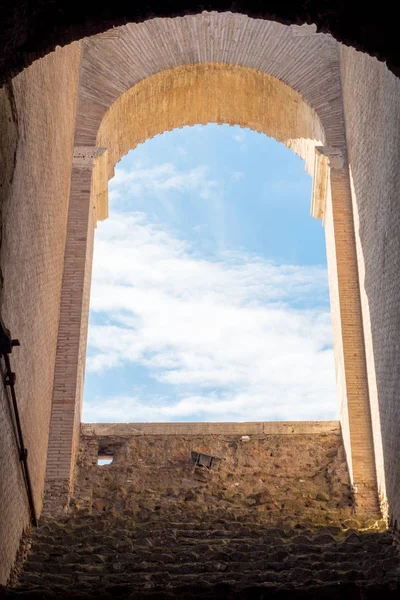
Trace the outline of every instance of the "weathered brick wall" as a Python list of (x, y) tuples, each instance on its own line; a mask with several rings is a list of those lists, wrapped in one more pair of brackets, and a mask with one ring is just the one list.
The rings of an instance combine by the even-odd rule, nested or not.
[[(3, 204), (9, 193), (14, 171), (18, 134), (17, 118), (12, 90), (12, 86), (9, 84), (0, 89), (0, 224)], [(1, 305), (1, 297), (2, 283), (0, 279), (0, 307)], [(0, 229), (0, 248), (1, 246), (1, 227)]]
[[(17, 376), (16, 388), (37, 512), (41, 509), (46, 459), (59, 311), (59, 304), (73, 145), (73, 141), (80, 54), (79, 43), (64, 49), (60, 49), (35, 64), (13, 80), (12, 85), (18, 122), (18, 143), (15, 168), (12, 186), (3, 203), (1, 267), (4, 279), (1, 313), (5, 323), (15, 337), (19, 338), (22, 346), (13, 351), (11, 362)], [(0, 583), (5, 581), (15, 557), (22, 531), (29, 525), (27, 504), (6, 397), (1, 383), (0, 388)], [(11, 143), (9, 149), (12, 158), (14, 149)]]
[[(335, 244), (335, 235), (332, 211), (332, 198), (330, 186), (328, 186), (325, 211), (325, 236), (329, 286), (330, 304), (331, 319), (334, 339), (342, 340), (342, 334), (338, 280), (337, 258)], [(343, 441), (347, 457), (351, 457), (351, 448), (348, 407), (344, 360), (343, 344), (334, 344), (335, 371), (336, 379), (336, 396), (338, 401), (342, 428)], [(352, 478), (352, 461), (348, 459), (348, 465), (350, 476)]]
[(66, 241), (64, 258), (60, 313), (52, 399), (52, 407), (47, 462), (44, 507), (44, 513), (51, 514), (62, 511), (68, 502), (71, 481), (79, 439), (87, 336), (93, 248), (94, 244), (94, 211), (90, 197), (92, 168), (78, 168), (75, 164), (72, 170)]
[(385, 475), (389, 509), (392, 516), (400, 522), (400, 470), (399, 466), (400, 446), (400, 404), (399, 400), (400, 378), (398, 359), (400, 332), (400, 235), (399, 189), (400, 185), (400, 82), (378, 61), (342, 46), (341, 51), (341, 67), (347, 141), (351, 171), (361, 289), (371, 403), (374, 430), (375, 450), (381, 495), (385, 497)]
[[(74, 495), (71, 508), (129, 516), (141, 521), (157, 516), (162, 519), (201, 520), (201, 515), (220, 517), (230, 515), (233, 520), (245, 515), (255, 521), (272, 521), (311, 522), (318, 525), (345, 520), (352, 517), (352, 499), (349, 478), (339, 424), (335, 422), (321, 424), (315, 423), (196, 424), (150, 424), (98, 426), (84, 425), (77, 465)], [(220, 459), (216, 469), (195, 468), (190, 463), (191, 451), (202, 452)], [(97, 466), (98, 453), (102, 454), (113, 453), (112, 465)]]

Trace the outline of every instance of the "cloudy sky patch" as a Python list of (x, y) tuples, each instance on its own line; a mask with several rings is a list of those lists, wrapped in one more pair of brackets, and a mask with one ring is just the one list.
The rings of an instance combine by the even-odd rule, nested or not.
[[(207, 126), (200, 139), (191, 128), (162, 135), (137, 148), (120, 163), (110, 186), (110, 218), (99, 225), (96, 233), (83, 419), (87, 422), (150, 421), (238, 421), (337, 418), (331, 327), (323, 236), (319, 222), (312, 223), (308, 213), (311, 182), (298, 158), (283, 146), (261, 135), (239, 129), (232, 142), (232, 128)], [(293, 211), (301, 238), (294, 238)], [(257, 219), (251, 225), (251, 211)]]

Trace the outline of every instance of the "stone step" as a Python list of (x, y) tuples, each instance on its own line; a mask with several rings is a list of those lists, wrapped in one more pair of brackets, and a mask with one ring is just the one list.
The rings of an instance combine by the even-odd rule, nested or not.
[[(349, 585), (353, 586), (353, 598), (368, 598), (367, 591), (375, 587), (381, 591), (387, 585), (397, 586), (399, 559), (389, 531), (357, 529), (357, 521), (313, 527), (309, 522), (292, 526), (284, 521), (272, 524), (249, 521), (249, 514), (240, 522), (225, 514), (225, 518), (176, 521), (151, 520), (145, 523), (136, 521), (130, 517), (108, 515), (67, 515), (55, 520), (43, 521), (32, 537), (32, 547), (15, 591), (23, 597), (30, 591), (40, 597), (98, 597), (107, 600), (115, 596), (141, 598), (201, 598), (204, 592), (204, 598), (265, 598), (282, 592), (282, 598), (292, 598), (291, 592), (315, 588), (317, 596), (328, 600), (329, 596), (318, 596), (321, 590), (331, 585), (336, 591)], [(229, 590), (229, 595), (219, 596), (221, 589)], [(257, 590), (246, 595), (245, 589)]]
[(187, 549), (193, 551), (197, 548), (200, 552), (224, 549), (228, 551), (238, 550), (248, 552), (256, 550), (260, 552), (270, 553), (280, 549), (296, 553), (309, 553), (313, 550), (319, 552), (353, 553), (362, 552), (379, 553), (396, 552), (390, 538), (367, 537), (363, 539), (355, 535), (343, 540), (336, 540), (328, 536), (321, 536), (314, 538), (303, 536), (296, 536), (292, 538), (276, 538), (270, 539), (266, 537), (250, 538), (237, 536), (233, 537), (217, 537), (209, 536), (197, 537), (173, 536), (157, 537), (148, 532), (147, 536), (140, 537), (132, 537), (128, 534), (117, 538), (91, 535), (84, 538), (67, 536), (65, 541), (46, 538), (34, 541), (32, 554), (64, 555), (68, 548), (73, 548), (75, 553), (82, 554), (95, 551), (101, 554), (100, 548), (108, 553), (137, 551), (157, 553), (165, 551), (165, 547)]
[(81, 591), (66, 590), (61, 587), (53, 592), (39, 587), (35, 593), (32, 589), (8, 590), (4, 593), (0, 588), (0, 600), (16, 600), (28, 598), (52, 600), (82, 600), (82, 596), (87, 600), (96, 600), (100, 598), (107, 600), (117, 597), (121, 600), (127, 599), (131, 600), (134, 592), (134, 600), (175, 600), (179, 599), (190, 600), (263, 600), (274, 598), (281, 600), (342, 600), (342, 598), (350, 598), (354, 600), (376, 600), (381, 597), (387, 600), (398, 600), (399, 594), (399, 588), (394, 582), (384, 583), (378, 583), (368, 586), (361, 586), (356, 582), (351, 582), (339, 585), (322, 583), (310, 586), (305, 590), (271, 584), (245, 586), (238, 591), (236, 584), (227, 583), (206, 586), (198, 584), (189, 584), (169, 590), (170, 589), (156, 590), (148, 589), (132, 591), (129, 586), (117, 585), (97, 590), (86, 590), (83, 596)]
[(239, 570), (234, 572), (216, 571), (212, 573), (202, 574), (194, 572), (176, 574), (163, 571), (157, 571), (140, 575), (135, 573), (124, 576), (116, 575), (103, 576), (99, 574), (95, 575), (79, 574), (73, 579), (60, 575), (51, 575), (44, 577), (28, 578), (24, 585), (20, 586), (20, 590), (38, 588), (55, 591), (64, 589), (68, 589), (72, 593), (106, 589), (115, 586), (126, 586), (131, 592), (149, 589), (164, 591), (175, 589), (183, 585), (212, 586), (218, 584), (231, 584), (238, 590), (250, 585), (272, 584), (277, 588), (287, 588), (298, 589), (304, 586), (322, 586), (328, 584), (338, 586), (351, 582), (365, 588), (396, 581), (393, 577), (383, 575), (367, 580), (364, 572), (354, 570), (343, 573), (327, 569), (321, 570), (317, 573), (310, 569), (295, 569), (290, 576), (272, 571), (256, 571), (248, 572)]
[(170, 531), (163, 534), (156, 534), (150, 530), (140, 536), (128, 531), (115, 537), (94, 533), (83, 536), (75, 536), (67, 535), (63, 538), (33, 538), (33, 543), (35, 547), (47, 549), (53, 548), (58, 550), (64, 546), (89, 547), (100, 545), (113, 548), (120, 547), (124, 545), (147, 546), (162, 546), (167, 543), (173, 545), (181, 544), (190, 545), (196, 544), (231, 545), (244, 544), (268, 548), (278, 546), (286, 546), (301, 547), (305, 545), (309, 547), (319, 548), (333, 546), (338, 547), (355, 548), (359, 546), (376, 549), (391, 546), (392, 542), (390, 538), (377, 537), (365, 538), (354, 536), (346, 538), (334, 538), (327, 536), (320, 537), (302, 536), (295, 536), (291, 538), (270, 537), (266, 534), (252, 537), (232, 534), (228, 536), (219, 535), (215, 536), (210, 533), (206, 535), (197, 535), (195, 531), (188, 534)]
[(162, 527), (149, 524), (141, 526), (135, 523), (126, 523), (124, 527), (116, 528), (111, 524), (107, 527), (100, 523), (93, 523), (75, 527), (65, 526), (61, 528), (57, 527), (45, 526), (38, 528), (33, 535), (33, 540), (39, 540), (44, 538), (53, 539), (55, 544), (67, 536), (81, 538), (87, 535), (99, 534), (109, 536), (111, 531), (114, 537), (128, 534), (134, 538), (148, 537), (150, 532), (153, 536), (162, 535), (192, 537), (236, 537), (265, 538), (271, 539), (276, 538), (290, 538), (302, 535), (314, 539), (320, 536), (329, 536), (333, 539), (346, 539), (353, 535), (363, 539), (377, 537), (389, 537), (386, 532), (350, 530), (341, 530), (337, 528), (306, 529), (298, 530), (257, 526), (250, 527), (235, 523), (228, 526), (210, 527), (200, 527), (195, 524), (188, 524), (184, 527), (178, 524), (170, 524)]
[(67, 565), (54, 571), (38, 572), (29, 570), (25, 572), (20, 581), (22, 585), (46, 581), (48, 584), (57, 583), (59, 578), (67, 585), (72, 585), (73, 581), (84, 581), (87, 576), (103, 582), (107, 580), (118, 582), (127, 581), (138, 581), (159, 576), (161, 584), (170, 579), (180, 579), (185, 575), (210, 580), (218, 573), (220, 578), (245, 577), (250, 581), (254, 581), (258, 573), (263, 581), (266, 573), (270, 573), (268, 581), (290, 580), (294, 582), (302, 583), (305, 577), (309, 580), (338, 581), (348, 581), (380, 578), (395, 575), (397, 570), (386, 571), (378, 565), (374, 565), (367, 569), (363, 565), (345, 564), (328, 564), (310, 562), (283, 564), (272, 564), (258, 559), (252, 566), (245, 562), (217, 562), (206, 564), (190, 563), (158, 565), (152, 564), (123, 567), (117, 563), (112, 567), (105, 569), (98, 565), (85, 565), (78, 569)]
[[(171, 527), (182, 529), (188, 529), (195, 528), (199, 530), (227, 529), (229, 530), (241, 527), (256, 529), (263, 526), (268, 529), (284, 529), (295, 532), (301, 530), (315, 531), (320, 529), (337, 533), (348, 529), (362, 531), (363, 527), (361, 521), (349, 521), (338, 524), (337, 519), (329, 524), (328, 523), (317, 525), (306, 521), (293, 525), (292, 520), (278, 519), (271, 523), (269, 519), (261, 518), (260, 514), (247, 514), (240, 521), (230, 515), (227, 519), (227, 511), (224, 511), (224, 518), (208, 518), (206, 514), (202, 513), (195, 519), (187, 520), (171, 520), (162, 521), (158, 519), (142, 522), (132, 516), (123, 518), (119, 517), (112, 518), (108, 515), (86, 515), (78, 518), (66, 517), (59, 520), (48, 520), (41, 522), (39, 530), (53, 531), (58, 530), (62, 531), (66, 529), (73, 530), (80, 529), (86, 526), (94, 526), (99, 530), (105, 531), (111, 528), (115, 531), (118, 527), (125, 528), (127, 523), (132, 523), (138, 529), (149, 526), (149, 522), (154, 529), (165, 529)], [(369, 527), (380, 526), (379, 522), (369, 520)]]
[[(241, 526), (254, 528), (264, 523), (267, 528), (278, 529), (286, 526), (291, 529), (296, 530), (308, 529), (313, 530), (320, 528), (327, 529), (342, 530), (351, 529), (362, 530), (363, 528), (380, 527), (384, 528), (384, 522), (373, 519), (345, 519), (341, 521), (336, 517), (329, 523), (322, 523), (316, 524), (314, 520), (303, 519), (294, 523), (292, 518), (283, 515), (282, 511), (278, 511), (282, 516), (272, 523), (269, 518), (263, 513), (247, 510), (240, 513), (224, 509), (221, 515), (200, 511), (198, 513), (188, 512), (184, 515), (178, 514), (176, 519), (167, 513), (161, 513), (166, 520), (164, 522), (160, 521), (158, 511), (152, 511), (154, 520), (150, 519), (154, 527), (167, 527), (171, 526), (183, 528), (194, 526), (200, 529), (220, 528), (225, 526), (229, 528)], [(109, 527), (117, 528), (119, 526), (124, 527), (128, 521), (139, 527), (146, 526), (136, 516), (128, 512), (123, 515), (116, 515), (108, 513), (79, 514), (73, 513), (56, 519), (49, 518), (41, 520), (40, 524), (41, 528), (58, 529), (77, 529), (86, 525), (94, 524), (105, 529)]]
[[(230, 565), (222, 563), (210, 566), (209, 570), (197, 569), (195, 565), (182, 565), (180, 569), (175, 565), (175, 569), (137, 571), (130, 573), (117, 574), (89, 573), (76, 573), (71, 576), (57, 573), (39, 574), (26, 574), (22, 579), (20, 585), (25, 586), (44, 585), (48, 588), (59, 585), (74, 588), (78, 588), (86, 584), (91, 585), (95, 584), (108, 585), (126, 583), (136, 588), (142, 587), (149, 583), (155, 586), (168, 587), (168, 582), (172, 585), (194, 581), (210, 584), (224, 581), (228, 581), (255, 583), (272, 582), (281, 584), (290, 582), (294, 585), (301, 585), (307, 582), (332, 582), (365, 581), (365, 571), (354, 569), (339, 571), (332, 569), (295, 568), (291, 570), (260, 570), (250, 569), (247, 563), (237, 563), (235, 568), (226, 568)], [(386, 574), (382, 574), (380, 579), (384, 580)]]
[(197, 545), (186, 546), (181, 544), (170, 544), (168, 548), (156, 546), (124, 545), (118, 548), (106, 545), (74, 547), (74, 553), (66, 553), (62, 547), (52, 547), (35, 545), (29, 557), (27, 565), (38, 563), (48, 564), (49, 560), (54, 564), (78, 561), (89, 559), (94, 563), (102, 563), (109, 562), (117, 558), (124, 560), (128, 556), (132, 560), (146, 560), (150, 562), (164, 561), (166, 556), (173, 556), (176, 561), (182, 557), (191, 556), (199, 560), (212, 560), (221, 556), (229, 556), (234, 561), (243, 556), (250, 560), (257, 558), (261, 558), (282, 560), (288, 556), (297, 557), (308, 557), (315, 556), (330, 562), (339, 562), (344, 559), (354, 562), (376, 555), (381, 560), (393, 558), (397, 560), (397, 552), (395, 546), (377, 544), (359, 545), (351, 545), (341, 544), (334, 546), (319, 547), (305, 544), (295, 545), (290, 544), (252, 545), (241, 540), (234, 541), (230, 540), (225, 543), (219, 541), (215, 544), (198, 542)]
[[(329, 562), (326, 555), (313, 554), (301, 556), (289, 555), (276, 561), (264, 558), (248, 557), (244, 554), (239, 555), (213, 557), (213, 560), (196, 560), (195, 562), (179, 561), (179, 556), (169, 555), (162, 555), (159, 561), (155, 560), (148, 556), (148, 560), (142, 561), (136, 556), (112, 558), (107, 561), (101, 556), (89, 556), (81, 563), (70, 563), (66, 562), (67, 557), (57, 563), (48, 559), (28, 561), (20, 580), (23, 584), (32, 583), (41, 578), (52, 579), (59, 577), (64, 581), (69, 578), (69, 585), (75, 577), (94, 577), (99, 578), (111, 575), (124, 579), (128, 576), (138, 578), (146, 574), (158, 573), (162, 567), (162, 573), (179, 577), (183, 574), (191, 574), (196, 575), (219, 572), (226, 573), (239, 573), (274, 572), (279, 575), (297, 578), (299, 569), (309, 571), (311, 578), (320, 579), (318, 573), (331, 573), (332, 580), (348, 580), (349, 573), (353, 574), (351, 578), (364, 579), (364, 574), (383, 576), (387, 573), (397, 573), (398, 559), (393, 555), (385, 558), (372, 556), (367, 552), (363, 559), (356, 555), (355, 560), (348, 560), (347, 556), (341, 561), (337, 555), (331, 556)], [(359, 573), (358, 577), (354, 573)]]

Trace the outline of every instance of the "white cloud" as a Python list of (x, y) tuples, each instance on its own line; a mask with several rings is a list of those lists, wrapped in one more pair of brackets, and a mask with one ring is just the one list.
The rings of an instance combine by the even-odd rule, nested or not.
[(151, 167), (144, 167), (138, 163), (132, 170), (126, 170), (120, 167), (116, 169), (115, 176), (110, 182), (110, 191), (109, 195), (111, 203), (126, 197), (133, 197), (140, 199), (147, 197), (150, 193), (163, 194), (173, 191), (176, 193), (191, 192), (195, 191), (202, 198), (208, 198), (211, 192), (218, 187), (219, 182), (208, 177), (206, 166), (200, 166), (184, 171), (179, 171), (173, 163), (164, 163)]
[(176, 151), (178, 155), (181, 159), (185, 159), (186, 158), (188, 154), (186, 150), (183, 146), (177, 146), (176, 149)]
[(243, 144), (245, 140), (245, 134), (244, 132), (240, 132), (242, 133), (235, 134), (232, 136), (234, 141), (235, 141), (240, 144)]
[[(146, 368), (154, 381), (166, 384), (171, 393), (152, 397), (146, 389), (132, 388), (131, 395), (120, 397), (114, 392), (107, 398), (88, 398), (84, 405), (84, 421), (251, 420), (336, 418), (336, 408), (330, 316), (326, 305), (327, 279), (325, 268), (278, 265), (255, 256), (226, 252), (219, 260), (211, 261), (197, 256), (189, 244), (173, 237), (167, 230), (149, 223), (143, 214), (135, 212), (115, 215), (98, 227), (95, 246), (91, 308), (94, 313), (102, 316), (102, 323), (90, 326), (87, 372), (102, 373), (117, 366), (141, 365)], [(156, 185), (183, 187), (205, 179), (204, 172), (195, 171), (185, 182), (171, 165), (163, 165)], [(138, 180), (126, 173), (119, 175), (120, 185), (154, 185), (145, 168)]]

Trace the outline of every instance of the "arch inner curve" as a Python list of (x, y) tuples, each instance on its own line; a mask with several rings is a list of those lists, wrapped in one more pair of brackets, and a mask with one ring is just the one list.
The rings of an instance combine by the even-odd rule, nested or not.
[(315, 163), (315, 147), (325, 143), (325, 134), (321, 121), (313, 108), (305, 102), (300, 94), (276, 78), (252, 68), (219, 63), (201, 63), (168, 69), (147, 78), (127, 90), (111, 105), (101, 122), (97, 136), (97, 145), (101, 150), (94, 163), (93, 188), (97, 219), (102, 220), (108, 215), (108, 180), (113, 176), (115, 164), (129, 151), (150, 138), (169, 130), (198, 124), (205, 125), (209, 123), (236, 125), (266, 134), (289, 147), (305, 161), (305, 168), (312, 176)]

